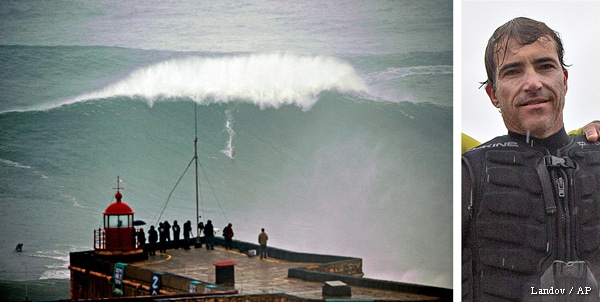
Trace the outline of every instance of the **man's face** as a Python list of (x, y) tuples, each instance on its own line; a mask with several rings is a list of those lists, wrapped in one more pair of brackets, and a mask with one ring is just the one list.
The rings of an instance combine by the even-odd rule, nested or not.
[(546, 37), (542, 37), (532, 44), (521, 46), (510, 40), (505, 56), (501, 52), (499, 58), (504, 59), (497, 63), (496, 87), (486, 85), (486, 91), (493, 105), (500, 109), (505, 124), (508, 130), (525, 135), (529, 134), (537, 138), (545, 138), (559, 131), (563, 126), (563, 118), (562, 113), (564, 106), (567, 84), (568, 72), (561, 67), (554, 41)]

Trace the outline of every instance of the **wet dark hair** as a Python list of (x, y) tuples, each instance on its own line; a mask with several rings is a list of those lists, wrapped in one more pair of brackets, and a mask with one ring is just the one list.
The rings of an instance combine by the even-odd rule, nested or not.
[(518, 45), (523, 46), (529, 45), (537, 41), (543, 37), (547, 37), (549, 41), (554, 41), (559, 59), (563, 69), (569, 66), (564, 63), (564, 48), (559, 33), (548, 27), (545, 23), (523, 17), (519, 17), (509, 21), (498, 28), (489, 39), (485, 52), (485, 64), (487, 75), (487, 80), (481, 83), (481, 86), (490, 85), (495, 88), (497, 73), (496, 75), (498, 63), (503, 61), (508, 50), (509, 41), (514, 40)]

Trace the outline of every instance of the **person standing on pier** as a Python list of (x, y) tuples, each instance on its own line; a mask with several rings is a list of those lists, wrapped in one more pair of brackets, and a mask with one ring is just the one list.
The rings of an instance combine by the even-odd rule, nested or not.
[(211, 220), (208, 220), (205, 226), (204, 231), (206, 243), (206, 246), (207, 250), (214, 250), (214, 228)]
[(159, 235), (159, 252), (162, 253), (166, 253), (166, 231), (165, 227), (163, 223), (159, 223), (158, 233)]
[(260, 245), (259, 251), (260, 257), (260, 259), (266, 259), (267, 257), (267, 242), (269, 238), (268, 237), (267, 232), (266, 234), (264, 227), (263, 229), (262, 227), (261, 232), (258, 237), (258, 241)]
[(143, 228), (140, 228), (136, 235), (137, 236), (138, 248), (141, 248), (145, 249), (145, 245), (146, 239), (145, 234)]
[(188, 221), (184, 223), (183, 229), (184, 241), (184, 249), (189, 250), (190, 248), (190, 237), (194, 237), (193, 236), (191, 225), (191, 221), (188, 220)]
[(148, 232), (149, 245), (148, 249), (149, 251), (149, 255), (155, 255), (156, 245), (158, 239), (158, 235), (153, 225), (151, 227), (150, 225), (150, 230)]
[(225, 246), (226, 250), (227, 250), (231, 249), (232, 243), (232, 239), (234, 235), (231, 222), (223, 230), (223, 234), (225, 241)]
[(163, 225), (165, 229), (165, 238), (166, 242), (170, 242), (171, 241), (170, 238), (171, 227), (170, 223), (166, 220), (165, 221), (163, 224)]
[(177, 220), (174, 220), (173, 227), (172, 225), (174, 243), (173, 246), (174, 248), (178, 249), (180, 246), (180, 227), (178, 224)]

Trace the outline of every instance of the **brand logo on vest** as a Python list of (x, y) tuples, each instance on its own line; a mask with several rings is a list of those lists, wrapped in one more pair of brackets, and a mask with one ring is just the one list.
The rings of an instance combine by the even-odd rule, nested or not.
[(516, 142), (506, 142), (502, 143), (495, 143), (484, 145), (471, 149), (474, 150), (483, 149), (485, 148), (504, 147), (514, 148), (519, 147), (519, 144)]

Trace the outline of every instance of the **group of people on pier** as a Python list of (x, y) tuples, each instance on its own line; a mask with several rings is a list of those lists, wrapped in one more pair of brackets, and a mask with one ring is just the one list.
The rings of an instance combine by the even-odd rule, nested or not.
[[(199, 236), (199, 241), (194, 240), (194, 235), (192, 231), (192, 224), (190, 220), (186, 221), (181, 228), (176, 219), (172, 225), (168, 221), (160, 222), (157, 228), (153, 225), (149, 227), (147, 240), (143, 227), (134, 232), (134, 241), (137, 241), (137, 247), (142, 248), (147, 251), (150, 255), (155, 255), (157, 249), (161, 253), (166, 253), (166, 249), (170, 248), (179, 249), (177, 248), (189, 249), (192, 244), (196, 247), (202, 247), (203, 242), (208, 250), (213, 250), (215, 245), (214, 237), (216, 232), (211, 220), (207, 220), (206, 224), (199, 222), (198, 227), (198, 232), (204, 234), (203, 238)], [(231, 249), (231, 243), (234, 235), (231, 222), (223, 229), (223, 236), (225, 239), (225, 245), (226, 249)]]
[[(216, 232), (211, 220), (207, 220), (206, 224), (199, 222), (198, 227), (198, 232), (204, 234), (203, 238), (199, 236), (199, 240), (193, 240), (194, 236), (192, 230), (192, 224), (190, 220), (186, 221), (182, 229), (175, 219), (172, 226), (167, 220), (160, 222), (157, 229), (153, 224), (149, 229), (147, 239), (143, 228), (139, 228), (138, 230), (134, 230), (133, 239), (138, 248), (142, 248), (150, 255), (155, 255), (157, 250), (161, 253), (166, 253), (166, 249), (175, 249), (182, 248), (188, 250), (193, 243), (196, 248), (201, 248), (204, 242), (207, 250), (214, 250), (215, 242), (214, 238)], [(232, 241), (234, 234), (232, 224), (228, 222), (228, 225), (223, 229), (224, 247), (228, 250), (232, 249)], [(259, 252), (261, 259), (266, 258), (266, 243), (268, 237), (262, 228), (258, 240), (260, 245)], [(173, 236), (171, 238), (171, 231)]]

